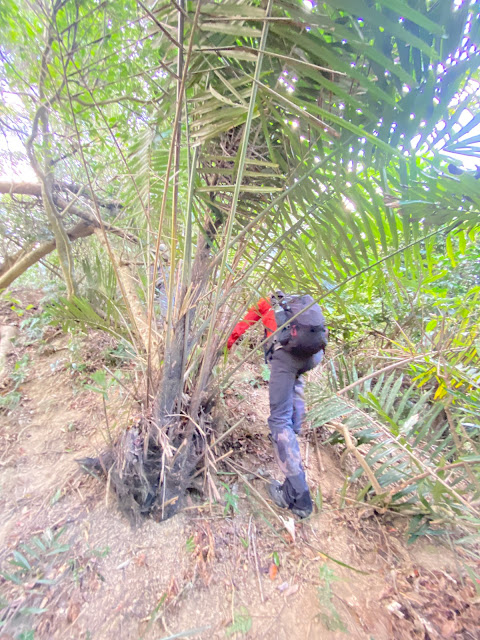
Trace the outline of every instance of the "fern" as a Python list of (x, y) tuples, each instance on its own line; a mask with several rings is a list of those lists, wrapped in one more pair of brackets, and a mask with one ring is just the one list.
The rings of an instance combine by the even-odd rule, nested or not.
[(115, 318), (111, 313), (111, 308), (107, 305), (104, 316), (103, 317), (96, 312), (88, 300), (84, 298), (75, 297), (70, 300), (65, 298), (61, 298), (57, 301), (49, 303), (46, 309), (46, 314), (52, 324), (60, 324), (64, 332), (80, 327), (87, 329), (97, 329), (108, 333), (121, 340), (125, 340), (126, 336), (119, 325)]
[[(467, 456), (464, 450), (458, 451), (458, 442), (464, 443), (457, 434), (453, 435), (442, 404), (431, 400), (432, 392), (419, 394), (415, 384), (406, 385), (406, 377), (395, 372), (387, 376), (381, 375), (374, 384), (371, 379), (358, 386), (349, 396), (329, 395), (317, 387), (313, 392), (311, 416), (313, 428), (324, 426), (332, 430), (330, 442), (344, 442), (360, 463), (350, 478), (351, 483), (367, 476), (367, 483), (362, 486), (357, 497), (359, 499), (369, 495), (374, 502), (387, 504), (392, 508), (421, 512), (443, 517), (457, 513), (469, 518), (476, 510), (469, 507), (469, 500), (479, 495), (480, 455), (478, 449)], [(332, 368), (331, 377), (335, 388), (341, 373), (334, 375)]]

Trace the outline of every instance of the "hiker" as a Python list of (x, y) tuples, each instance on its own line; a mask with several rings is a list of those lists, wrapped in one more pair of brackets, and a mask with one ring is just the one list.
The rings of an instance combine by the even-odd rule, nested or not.
[(269, 338), (265, 346), (265, 358), (271, 369), (269, 387), (270, 415), (268, 421), (271, 439), (278, 464), (285, 477), (283, 484), (273, 481), (269, 486), (270, 495), (277, 506), (289, 509), (301, 518), (307, 517), (312, 511), (312, 501), (303, 469), (297, 436), (300, 432), (305, 415), (303, 374), (321, 363), (327, 343), (328, 333), (320, 306), (308, 295), (285, 296), (284, 292), (278, 291), (268, 299), (262, 298), (248, 312), (242, 321), (237, 324), (228, 339), (227, 346), (229, 350), (247, 329), (261, 319), (265, 329), (265, 337)]

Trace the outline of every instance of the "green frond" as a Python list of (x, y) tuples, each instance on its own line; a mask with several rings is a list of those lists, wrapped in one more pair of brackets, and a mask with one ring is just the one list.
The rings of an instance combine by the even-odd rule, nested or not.
[(368, 466), (382, 491), (375, 493), (363, 466), (357, 466), (350, 478), (351, 482), (361, 480), (364, 487), (360, 490), (359, 499), (369, 491), (373, 500), (383, 502), (393, 508), (404, 509), (407, 504), (412, 508), (424, 508), (426, 501), (430, 513), (444, 514), (441, 510), (447, 508), (452, 512), (459, 509), (466, 514), (466, 502), (480, 491), (471, 474), (478, 474), (478, 459), (474, 456), (467, 461), (466, 449), (458, 450), (457, 443), (465, 444), (465, 440), (458, 434), (453, 438), (442, 403), (432, 403), (432, 393), (419, 394), (414, 384), (405, 388), (405, 376), (394, 372), (388, 376), (379, 376), (372, 389), (370, 381), (364, 382), (359, 393), (350, 397), (328, 394), (324, 389), (314, 388), (311, 393), (312, 408), (310, 414), (313, 428), (326, 427), (331, 433), (331, 442), (344, 442), (342, 429), (346, 428), (361, 457)]
[(121, 326), (119, 316), (114, 307), (106, 306), (101, 315), (95, 311), (88, 300), (84, 298), (75, 297), (70, 300), (61, 297), (57, 301), (49, 303), (46, 309), (46, 313), (50, 319), (51, 324), (60, 324), (65, 332), (71, 329), (81, 327), (86, 330), (91, 329), (95, 329), (103, 331), (110, 334), (119, 339), (126, 341), (128, 334)]

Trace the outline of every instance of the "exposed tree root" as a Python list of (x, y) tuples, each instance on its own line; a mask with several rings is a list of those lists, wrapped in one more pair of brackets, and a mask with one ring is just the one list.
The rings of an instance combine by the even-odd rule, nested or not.
[(144, 423), (126, 430), (112, 448), (95, 458), (85, 458), (76, 460), (83, 470), (97, 477), (102, 476), (107, 478), (107, 483), (117, 497), (120, 509), (130, 520), (133, 524), (138, 524), (143, 516), (149, 515), (158, 521), (170, 518), (182, 509), (188, 490), (195, 486), (194, 475), (195, 469), (202, 458), (204, 446), (196, 431), (191, 430), (184, 424), (177, 424), (170, 430), (175, 432), (167, 434), (168, 440), (164, 448), (160, 443), (160, 438), (155, 438), (151, 435), (155, 430), (154, 424)]

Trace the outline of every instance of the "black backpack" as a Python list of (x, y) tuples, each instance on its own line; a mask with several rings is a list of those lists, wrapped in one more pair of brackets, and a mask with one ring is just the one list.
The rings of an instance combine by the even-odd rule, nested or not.
[(310, 357), (326, 348), (328, 340), (328, 331), (325, 324), (325, 319), (320, 307), (310, 295), (290, 295), (278, 300), (274, 309), (278, 328), (289, 322), (279, 333), (277, 339), (285, 350), (298, 357)]

